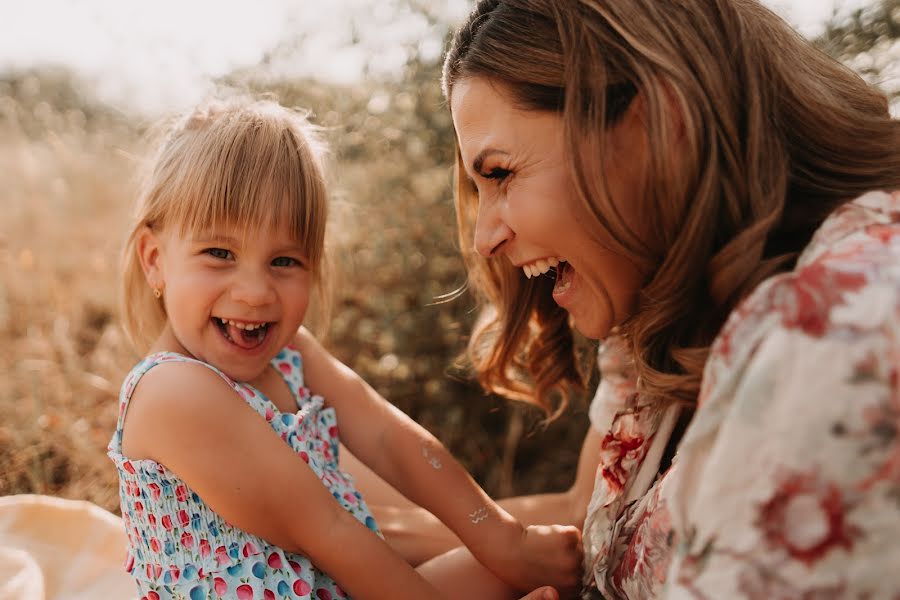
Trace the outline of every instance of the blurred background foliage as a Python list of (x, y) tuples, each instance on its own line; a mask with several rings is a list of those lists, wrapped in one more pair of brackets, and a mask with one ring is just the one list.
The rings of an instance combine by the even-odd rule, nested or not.
[[(483, 394), (456, 363), (476, 314), (470, 294), (443, 303), (439, 298), (464, 286), (465, 274), (458, 250), (451, 190), (453, 133), (439, 85), (440, 61), (424, 59), (412, 45), (401, 78), (368, 78), (353, 87), (271, 77), (263, 67), (232, 72), (219, 83), (227, 89), (269, 94), (284, 104), (310, 108), (313, 121), (324, 127), (332, 148), (331, 175), (335, 201), (330, 233), (336, 285), (334, 308), (325, 339), (332, 351), (399, 407), (436, 434), (491, 493), (497, 496), (564, 489), (571, 481), (587, 422), (585, 398), (577, 399), (561, 419), (546, 427), (537, 409)], [(0, 354), (0, 494), (41, 493), (90, 500), (117, 512), (116, 475), (104, 452), (114, 426), (118, 383), (137, 358), (119, 330), (117, 312), (117, 260), (135, 188), (134, 174), (147, 150), (144, 141), (150, 121), (97, 102), (74, 74), (61, 68), (0, 73), (0, 335), (5, 341)], [(830, 25), (816, 42), (898, 100), (900, 93), (900, 0), (885, 0)], [(407, 7), (436, 22), (426, 3), (408, 0)]]

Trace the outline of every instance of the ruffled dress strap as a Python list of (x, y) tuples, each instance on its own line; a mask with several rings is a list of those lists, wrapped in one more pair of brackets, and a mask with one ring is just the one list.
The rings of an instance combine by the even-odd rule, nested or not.
[(138, 383), (145, 374), (157, 365), (175, 362), (188, 362), (202, 365), (214, 371), (239, 394), (246, 399), (248, 394), (242, 391), (241, 386), (217, 368), (211, 365), (190, 357), (174, 352), (165, 351), (149, 355), (139, 362), (127, 375), (120, 391), (119, 400), (119, 407), (115, 435), (111, 441), (108, 449), (120, 454), (122, 450), (122, 434), (125, 418), (129, 404)]

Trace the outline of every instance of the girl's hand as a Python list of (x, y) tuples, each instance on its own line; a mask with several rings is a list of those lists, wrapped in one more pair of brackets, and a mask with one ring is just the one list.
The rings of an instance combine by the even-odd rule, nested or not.
[[(583, 550), (581, 540), (581, 532), (575, 526), (551, 525), (535, 525), (526, 527), (517, 541), (508, 546), (496, 546), (496, 550), (486, 564), (497, 576), (518, 589), (527, 590), (549, 585), (559, 590), (566, 597), (577, 592), (581, 584)], [(533, 595), (537, 590), (525, 598), (541, 598)]]

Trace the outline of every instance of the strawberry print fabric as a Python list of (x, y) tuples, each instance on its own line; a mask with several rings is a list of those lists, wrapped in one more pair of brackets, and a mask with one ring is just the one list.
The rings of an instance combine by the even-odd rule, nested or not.
[(118, 424), (107, 451), (118, 469), (122, 514), (128, 539), (128, 556), (125, 567), (136, 582), (141, 600), (236, 598), (240, 600), (304, 599), (329, 600), (348, 597), (325, 573), (316, 569), (306, 557), (284, 551), (249, 533), (230, 525), (209, 508), (199, 496), (163, 465), (151, 460), (130, 460), (121, 453), (122, 427), (130, 398), (140, 378), (154, 366), (168, 362), (197, 362), (217, 372), (272, 428), (305, 461), (343, 507), (377, 534), (381, 535), (368, 508), (349, 477), (340, 471), (338, 465), (339, 438), (334, 408), (324, 407), (321, 396), (312, 396), (303, 383), (302, 360), (297, 349), (286, 347), (272, 360), (272, 365), (284, 378), (297, 402), (296, 413), (282, 413), (266, 397), (249, 385), (234, 381), (213, 366), (179, 354), (166, 352), (149, 356), (136, 365), (124, 381), (120, 394)]
[(873, 192), (843, 206), (827, 219), (791, 271), (763, 282), (731, 315), (711, 348), (695, 415), (680, 444), (671, 468), (657, 477), (659, 448), (666, 443), (678, 408), (646, 405), (628, 382), (628, 362), (615, 339), (608, 341), (600, 363), (611, 371), (611, 384), (601, 388), (590, 413), (604, 434), (594, 492), (585, 526), (585, 545), (589, 588), (584, 597), (695, 599), (777, 599), (900, 598), (900, 199), (900, 193)]

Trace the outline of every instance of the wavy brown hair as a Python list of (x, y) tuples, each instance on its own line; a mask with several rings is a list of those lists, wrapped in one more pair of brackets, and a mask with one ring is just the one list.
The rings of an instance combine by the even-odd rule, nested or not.
[[(797, 34), (780, 18), (754, 0), (481, 0), (455, 34), (444, 63), (443, 90), (448, 99), (456, 82), (467, 77), (486, 77), (506, 91), (520, 109), (557, 112), (562, 118), (572, 178), (591, 223), (588, 227), (647, 274), (632, 315), (620, 328), (632, 352), (641, 392), (655, 401), (696, 401), (709, 346), (735, 305), (766, 277), (790, 269), (826, 216), (841, 204), (869, 190), (900, 188), (900, 122), (891, 119), (885, 96)], [(530, 398), (547, 409), (563, 407), (573, 386), (585, 381), (573, 350), (573, 336), (567, 314), (551, 300), (552, 279), (526, 279), (504, 259), (484, 259), (471, 250), (477, 198), (457, 156), (456, 198), (460, 237), (473, 286), (490, 307), (473, 332), (468, 352), (484, 388), (512, 397)], [(645, 216), (640, 224), (626, 222), (604, 185), (605, 131), (640, 96), (649, 151), (638, 213)]]

